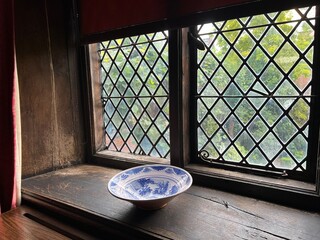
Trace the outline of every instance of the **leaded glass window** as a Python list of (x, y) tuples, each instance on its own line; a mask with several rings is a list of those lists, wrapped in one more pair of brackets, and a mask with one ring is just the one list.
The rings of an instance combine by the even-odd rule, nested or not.
[(169, 123), (169, 97), (168, 54), (168, 31), (154, 33), (101, 42), (99, 53), (101, 68), (102, 97), (104, 109), (105, 144), (107, 150), (166, 158), (170, 158)]
[(314, 106), (314, 85), (313, 72), (315, 29), (316, 29), (315, 7), (302, 8), (251, 16), (230, 20), (199, 25), (195, 32), (205, 46), (205, 51), (197, 50), (196, 75), (197, 80), (193, 92), (193, 97), (197, 111), (195, 118), (196, 128), (195, 132), (198, 155), (202, 160), (212, 163), (222, 163), (260, 169), (307, 173), (310, 160), (316, 156), (316, 149), (313, 153), (314, 157), (310, 156), (310, 132), (313, 127), (310, 117)]

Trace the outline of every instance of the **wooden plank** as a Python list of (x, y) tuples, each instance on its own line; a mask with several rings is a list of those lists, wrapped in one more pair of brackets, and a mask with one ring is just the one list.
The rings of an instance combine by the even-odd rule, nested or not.
[(22, 136), (22, 159), (23, 157), (22, 172), (23, 175), (31, 175), (44, 172), (40, 170), (47, 170), (51, 168), (53, 164), (52, 158), (53, 152), (53, 142), (51, 137), (53, 134), (53, 130), (51, 126), (52, 120), (52, 112), (51, 108), (52, 98), (52, 90), (51, 85), (52, 79), (48, 46), (47, 24), (45, 6), (45, 1), (37, 1), (33, 0), (29, 1), (20, 0), (15, 4), (16, 14), (16, 36), (17, 64), (20, 92)]
[(26, 240), (31, 239), (48, 240), (46, 239), (54, 240), (58, 240), (71, 239), (51, 229), (36, 222), (25, 216), (25, 212), (22, 207), (5, 213), (0, 216), (0, 239), (24, 239)]
[(83, 124), (78, 120), (83, 118), (79, 108), (80, 102), (78, 79), (74, 73), (76, 65), (71, 63), (76, 61), (74, 53), (69, 49), (68, 22), (68, 4), (63, 1), (53, 1), (20, 0), (15, 3), (16, 17), (16, 38), (17, 64), (20, 92), (22, 136), (22, 178), (50, 171), (80, 162), (84, 159), (83, 136)]
[(72, 33), (69, 26), (71, 23), (71, 10), (70, 1), (58, 0), (60, 1), (47, 1), (46, 8), (48, 20), (48, 27), (50, 43), (50, 49), (52, 61), (53, 81), (53, 103), (54, 131), (54, 142), (55, 150), (54, 154), (55, 167), (59, 168), (68, 166), (73, 163), (79, 163), (84, 156), (83, 137), (83, 128), (79, 119), (83, 119), (79, 108), (80, 104), (80, 95), (79, 80), (76, 75), (74, 76), (71, 74), (77, 70), (75, 65), (73, 70), (70, 62), (77, 62), (76, 56), (73, 56), (72, 50), (68, 44), (69, 35)]
[(34, 177), (23, 181), (23, 194), (33, 194), (56, 200), (83, 210), (92, 214), (96, 214), (107, 219), (112, 220), (124, 226), (131, 226), (138, 231), (150, 232), (164, 238), (177, 239), (302, 239), (319, 239), (320, 233), (320, 214), (298, 210), (228, 193), (194, 185), (185, 193), (177, 197), (164, 208), (156, 211), (145, 211), (138, 209), (129, 203), (115, 198), (107, 192), (107, 181), (120, 170), (88, 165), (82, 165)]

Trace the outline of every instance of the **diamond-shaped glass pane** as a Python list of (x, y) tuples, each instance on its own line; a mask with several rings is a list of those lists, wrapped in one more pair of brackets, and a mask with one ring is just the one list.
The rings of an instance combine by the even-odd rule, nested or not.
[(242, 156), (239, 153), (234, 146), (232, 146), (225, 152), (227, 153), (223, 154), (223, 159), (226, 161), (232, 162), (236, 162), (238, 163), (242, 160)]
[(120, 73), (118, 69), (115, 65), (111, 65), (110, 69), (107, 70), (108, 77), (110, 78), (113, 83), (116, 82), (116, 81), (120, 75)]
[(124, 102), (126, 101), (121, 100), (117, 108), (117, 110), (120, 114), (123, 119), (124, 119), (128, 112), (128, 107), (126, 103)]
[(112, 101), (108, 100), (105, 104), (105, 114), (111, 118), (113, 116), (115, 109), (114, 104), (113, 106)]
[(202, 99), (203, 102), (208, 109), (211, 109), (214, 104), (216, 103), (217, 99), (218, 98), (212, 97), (209, 97)]
[(274, 60), (280, 67), (284, 72), (288, 73), (289, 71), (292, 67), (297, 61), (299, 59), (299, 55), (291, 45), (292, 44), (286, 43), (281, 49), (276, 56)]
[(234, 19), (226, 21), (224, 25), (222, 30), (225, 31), (223, 34), (228, 40), (231, 43), (233, 43), (239, 34), (240, 33), (239, 28), (241, 28), (242, 25), (240, 23), (237, 19)]
[(116, 56), (115, 62), (119, 70), (122, 71), (125, 64), (126, 63), (125, 56), (122, 52), (123, 51), (118, 51), (118, 54)]
[(251, 135), (255, 140), (256, 141), (260, 141), (261, 138), (265, 135), (268, 130), (268, 128), (262, 119), (258, 116), (252, 121), (248, 128), (248, 130)]
[(162, 133), (167, 129), (169, 125), (169, 121), (167, 116), (163, 113), (161, 112), (157, 117), (155, 121), (155, 123), (157, 127)]
[(145, 133), (141, 127), (140, 125), (136, 125), (133, 132), (134, 137), (140, 142), (142, 138), (145, 134)]
[(277, 90), (275, 94), (275, 96), (290, 96), (295, 97), (293, 96), (298, 96), (299, 94), (289, 81), (285, 80)]
[(154, 72), (157, 77), (160, 81), (163, 80), (166, 75), (167, 75), (168, 71), (167, 72), (168, 66), (163, 59), (159, 58), (156, 63), (154, 67)]
[(242, 124), (247, 125), (247, 124), (252, 118), (256, 112), (255, 111), (252, 107), (247, 100), (243, 100), (237, 108), (235, 112), (238, 117), (242, 123)]
[(154, 94), (158, 88), (160, 83), (157, 78), (154, 74), (150, 74), (146, 83), (146, 86), (148, 90), (151, 94), (151, 95), (155, 95)]
[(130, 149), (129, 151), (132, 152), (134, 152), (137, 147), (137, 143), (133, 135), (131, 134), (129, 138), (127, 140), (127, 144)]
[(247, 92), (253, 83), (256, 78), (253, 74), (249, 69), (247, 66), (243, 66), (242, 68), (236, 76), (235, 79), (236, 84), (237, 84), (242, 91), (242, 92), (247, 93)]
[(278, 137), (283, 143), (287, 143), (290, 139), (297, 131), (296, 127), (294, 125), (290, 119), (286, 117), (285, 117), (281, 119), (276, 126), (275, 125), (274, 131)]
[(230, 110), (224, 102), (223, 100), (219, 100), (215, 105), (212, 110), (212, 114), (219, 123), (222, 123), (228, 116), (230, 112)]
[(253, 15), (248, 25), (246, 26), (251, 27), (255, 27), (267, 24), (269, 23), (269, 21), (265, 15), (255, 15), (254, 17)]
[(289, 81), (285, 80), (278, 89), (275, 94), (275, 96), (279, 96), (281, 97), (277, 98), (276, 99), (284, 109), (288, 109), (292, 104), (295, 100), (294, 96), (298, 96), (299, 94)]
[(145, 58), (146, 59), (149, 66), (153, 67), (153, 66), (155, 63), (157, 59), (158, 53), (152, 45), (150, 45), (146, 53)]
[(122, 124), (120, 128), (120, 135), (122, 139), (126, 140), (130, 133), (130, 131), (126, 125), (124, 124)]
[(143, 107), (140, 103), (139, 101), (135, 101), (132, 107), (131, 108), (132, 113), (134, 114), (135, 118), (138, 118), (136, 119), (140, 118), (140, 117), (143, 112)]
[(149, 73), (150, 75), (151, 70), (147, 63), (145, 62), (147, 61), (142, 60), (140, 65), (139, 66), (137, 70), (137, 72), (141, 79), (146, 80), (148, 76)]
[(201, 63), (201, 70), (202, 68), (205, 74), (206, 74), (207, 78), (209, 78), (211, 77), (213, 73), (216, 69), (218, 65), (217, 61), (215, 59), (211, 53), (209, 51), (208, 54), (205, 56), (204, 57), (202, 62)]
[(210, 137), (215, 133), (218, 128), (219, 127), (217, 123), (211, 115), (207, 115), (207, 117), (202, 121), (201, 126), (202, 129), (205, 134), (209, 137)]
[(260, 48), (256, 48), (252, 54), (249, 58), (248, 62), (249, 66), (256, 74), (260, 74), (263, 69), (268, 62), (269, 60), (267, 56), (265, 54)]
[(276, 29), (277, 28), (271, 27), (268, 31), (264, 37), (261, 41), (261, 45), (267, 53), (272, 57), (281, 45), (283, 43), (284, 39), (281, 34), (280, 35)]
[(235, 116), (233, 115), (231, 115), (225, 123), (223, 127), (226, 132), (231, 139), (235, 139), (238, 135), (241, 130), (242, 130), (242, 126)]
[(224, 152), (229, 146), (230, 145), (230, 141), (225, 132), (221, 130), (219, 130), (213, 137), (211, 141), (220, 154)]
[(284, 35), (285, 33), (285, 36), (289, 36), (293, 30), (297, 23), (295, 22), (290, 22), (292, 23), (278, 24), (277, 26)]
[(139, 94), (140, 91), (142, 86), (142, 82), (138, 76), (135, 76), (131, 82), (130, 85), (133, 90), (136, 93), (134, 94)]
[(208, 84), (207, 84), (205, 88), (203, 90), (201, 94), (204, 96), (216, 96), (219, 94), (217, 94), (215, 89), (214, 89), (212, 84), (210, 83)]
[(232, 76), (234, 76), (241, 66), (241, 62), (242, 62), (240, 58), (237, 53), (233, 50), (231, 50), (228, 54), (226, 58), (224, 59), (223, 64), (223, 65), (226, 69), (228, 73)]
[(116, 129), (112, 122), (108, 122), (110, 123), (106, 126), (106, 131), (109, 137), (112, 138), (113, 138), (116, 133)]
[(254, 41), (246, 31), (244, 31), (240, 36), (236, 42), (235, 45), (235, 47), (238, 52), (243, 58), (247, 58), (247, 57), (251, 52), (254, 47)]
[(131, 113), (133, 112), (129, 112), (125, 120), (126, 123), (130, 130), (134, 130), (133, 129), (137, 122), (135, 116)]
[(147, 113), (145, 112), (144, 111), (139, 120), (139, 122), (140, 126), (142, 127), (145, 132), (146, 132), (152, 123), (151, 119)]
[(295, 10), (297, 9), (292, 9), (288, 10), (280, 12), (275, 22), (278, 23), (286, 22), (290, 20), (292, 21), (293, 20), (299, 20), (301, 18), (300, 14)]
[(249, 156), (247, 160), (248, 163), (253, 165), (262, 166), (266, 166), (268, 163), (267, 159), (264, 156), (259, 149), (255, 149)]
[(263, 139), (263, 140), (260, 145), (260, 146), (262, 150), (265, 154), (270, 161), (280, 150), (282, 146), (281, 144), (274, 135), (275, 134), (269, 133), (267, 137)]
[(250, 28), (249, 31), (254, 37), (257, 40), (261, 39), (261, 38), (267, 29), (267, 27), (256, 27), (254, 28)]
[(254, 141), (252, 139), (247, 132), (243, 132), (237, 139), (235, 143), (236, 146), (239, 151), (241, 152), (242, 156), (246, 156), (249, 152), (255, 145)]
[(230, 81), (230, 77), (227, 74), (223, 69), (224, 68), (219, 68), (214, 75), (212, 79), (215, 86), (221, 94), (221, 91), (222, 93)]
[(261, 76), (261, 82), (267, 87), (269, 91), (273, 91), (278, 84), (279, 84), (282, 79), (283, 81), (283, 75), (277, 67), (272, 63), (265, 69), (265, 70)]
[(273, 165), (277, 168), (282, 169), (293, 169), (296, 165), (296, 163), (286, 151), (284, 151), (279, 155), (278, 155), (276, 159), (273, 161)]
[(253, 16), (247, 26), (252, 27), (251, 29), (250, 27), (250, 31), (254, 37), (258, 40), (261, 38), (267, 28), (262, 25), (264, 25), (269, 23), (269, 20), (265, 17), (267, 16), (261, 15), (255, 15), (257, 16)]
[(139, 66), (142, 59), (142, 57), (138, 50), (137, 49), (133, 49), (132, 53), (130, 57), (130, 62), (134, 69), (138, 69)]
[(152, 144), (146, 135), (142, 140), (140, 144), (140, 145), (142, 149), (142, 155), (149, 155), (152, 148)]
[(292, 81), (300, 90), (304, 90), (309, 83), (310, 83), (312, 76), (312, 69), (308, 63), (307, 63), (303, 60), (301, 60), (295, 67), (291, 72), (289, 76)]
[(300, 134), (294, 138), (288, 146), (288, 150), (294, 157), (298, 162), (300, 162), (305, 159), (307, 155), (308, 143), (304, 137)]
[(150, 140), (153, 144), (157, 144), (156, 143), (161, 135), (161, 134), (158, 129), (155, 125), (152, 125), (149, 129), (147, 133), (147, 134), (149, 137)]
[(101, 62), (101, 80), (103, 89), (102, 94), (104, 106), (104, 117), (107, 149), (117, 151), (154, 156), (155, 157), (168, 157), (170, 148), (169, 141), (166, 136), (169, 131), (168, 72), (168, 36), (167, 32), (159, 32), (139, 36), (107, 41), (100, 44), (102, 50), (99, 54)]
[(210, 49), (213, 55), (214, 56), (220, 61), (222, 60), (230, 48), (230, 46), (223, 36), (221, 35), (219, 35), (215, 40)]
[(312, 27), (306, 22), (301, 22), (298, 26), (297, 31), (294, 31), (290, 38), (291, 40), (295, 45), (302, 53), (310, 46), (314, 39), (314, 31)]
[(170, 146), (168, 140), (162, 137), (162, 139), (161, 137), (158, 143), (157, 142), (156, 149), (158, 150), (159, 154), (160, 158), (161, 156), (168, 157), (168, 155), (170, 151)]
[(229, 86), (226, 90), (224, 94), (227, 96), (225, 100), (231, 108), (234, 108), (239, 101), (241, 100), (240, 96), (242, 95), (241, 93), (235, 84), (231, 83)]
[(272, 99), (270, 99), (261, 111), (261, 115), (264, 119), (269, 125), (269, 126), (273, 126), (276, 121), (280, 118), (283, 113), (283, 112), (277, 103)]
[(146, 109), (148, 113), (152, 120), (155, 120), (160, 111), (160, 110), (157, 104), (154, 100), (151, 100), (147, 108)]
[(289, 114), (290, 116), (296, 124), (300, 127), (304, 126), (304, 124), (306, 124), (309, 119), (310, 113), (310, 107), (303, 99), (299, 99), (294, 105), (290, 111)]

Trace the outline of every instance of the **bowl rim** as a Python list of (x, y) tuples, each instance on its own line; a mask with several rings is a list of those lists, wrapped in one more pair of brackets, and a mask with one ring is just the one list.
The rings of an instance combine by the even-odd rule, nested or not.
[[(128, 201), (135, 202), (141, 202), (148, 201), (148, 202), (166, 199), (168, 198), (172, 198), (184, 192), (190, 188), (193, 182), (193, 179), (191, 175), (188, 171), (184, 169), (173, 165), (165, 164), (145, 164), (138, 166), (129, 168), (124, 170), (120, 172), (115, 175), (109, 180), (107, 188), (111, 195), (115, 196), (116, 198)], [(189, 184), (182, 188), (176, 193), (171, 195), (152, 199), (137, 199), (127, 198), (117, 195), (111, 191), (111, 187), (110, 186), (113, 179), (126, 172), (134, 169), (146, 167), (155, 167), (153, 166), (160, 167), (169, 167), (183, 171), (188, 177), (190, 180)]]

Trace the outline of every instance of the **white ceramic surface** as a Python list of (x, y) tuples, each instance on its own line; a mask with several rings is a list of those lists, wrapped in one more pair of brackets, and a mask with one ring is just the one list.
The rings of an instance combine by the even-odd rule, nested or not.
[(191, 186), (193, 180), (190, 174), (183, 169), (174, 166), (154, 164), (155, 165), (144, 165), (128, 169), (117, 174), (109, 181), (108, 186), (109, 192), (116, 197), (130, 202), (134, 204), (139, 208), (151, 210), (162, 208), (171, 200), (176, 196), (185, 191)]

